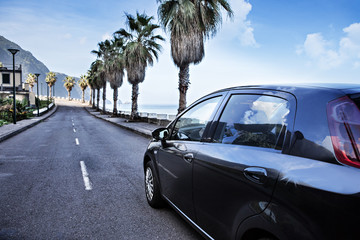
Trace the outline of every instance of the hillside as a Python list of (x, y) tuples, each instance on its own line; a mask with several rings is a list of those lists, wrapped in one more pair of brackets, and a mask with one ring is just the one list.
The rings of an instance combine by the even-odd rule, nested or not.
[[(13, 48), (21, 50), (15, 55), (15, 65), (22, 64), (22, 77), (23, 83), (26, 79), (26, 76), (30, 73), (40, 73), (39, 80), (40, 84), (39, 89), (40, 94), (46, 95), (46, 87), (45, 80), (46, 74), (50, 71), (45, 64), (35, 58), (32, 53), (23, 49), (17, 44), (12, 42), (0, 35), (0, 60), (3, 64), (12, 66), (12, 54), (6, 49)], [(67, 74), (60, 73), (56, 73), (57, 79), (55, 86), (55, 96), (60, 97), (67, 97), (67, 92), (63, 85), (63, 81)], [(77, 86), (71, 91), (71, 96), (74, 98), (81, 98), (81, 89)], [(84, 95), (88, 97), (88, 94)], [(50, 70), (55, 72), (55, 70)], [(78, 79), (76, 77), (76, 82)], [(34, 89), (36, 92), (36, 87)]]

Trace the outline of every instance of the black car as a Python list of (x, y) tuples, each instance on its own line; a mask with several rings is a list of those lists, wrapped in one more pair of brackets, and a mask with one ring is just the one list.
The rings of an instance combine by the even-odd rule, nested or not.
[(190, 106), (165, 128), (156, 129), (144, 156), (145, 191), (148, 203), (154, 208), (161, 207), (164, 202), (168, 203), (208, 239), (235, 239), (240, 240), (273, 239), (305, 240), (310, 239), (360, 239), (360, 191), (360, 85), (332, 84), (315, 84), (311, 86), (294, 85), (282, 86), (248, 86), (231, 88), (218, 91), (201, 98)]

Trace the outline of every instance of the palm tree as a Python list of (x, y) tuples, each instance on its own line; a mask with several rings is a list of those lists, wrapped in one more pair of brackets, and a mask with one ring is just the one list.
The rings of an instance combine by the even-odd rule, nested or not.
[(35, 74), (29, 73), (27, 76), (27, 80), (26, 78), (25, 82), (28, 83), (31, 88), (32, 93), (33, 92), (33, 88), (36, 82), (36, 78)]
[(227, 0), (156, 0), (160, 4), (158, 10), (158, 14), (160, 22), (164, 29), (170, 32), (171, 51), (171, 55), (175, 64), (179, 69), (179, 103), (178, 114), (186, 108), (186, 94), (190, 83), (189, 76), (189, 67), (190, 63), (197, 64), (201, 62), (204, 56), (204, 39), (208, 38), (215, 35), (222, 21), (221, 10), (224, 9), (230, 18), (234, 14)]
[(87, 77), (88, 81), (87, 82), (90, 89), (90, 96), (89, 105), (95, 106), (93, 105), (93, 101), (94, 89), (93, 79), (92, 76), (91, 69), (87, 71)]
[[(100, 90), (103, 85), (103, 69), (103, 61), (98, 59), (91, 64), (90, 71), (90, 77), (93, 88), (97, 90), (97, 99), (96, 108), (98, 112), (99, 110)], [(95, 106), (95, 94), (94, 92), (93, 99), (93, 103)]]
[(66, 78), (62, 81), (66, 82), (64, 84), (64, 86), (68, 92), (68, 99), (70, 102), (71, 98), (70, 95), (73, 87), (75, 86), (75, 79), (74, 77), (66, 76)]
[(105, 113), (106, 111), (106, 86), (107, 78), (105, 70), (106, 72), (106, 63), (110, 57), (111, 47), (111, 43), (109, 40), (105, 40), (105, 41), (98, 43), (99, 49), (98, 51), (94, 50), (90, 53), (96, 54), (99, 60), (100, 57), (103, 60), (101, 65), (99, 65), (97, 69), (98, 81), (100, 81), (103, 89), (103, 107), (102, 112)]
[(130, 118), (133, 120), (138, 118), (138, 108), (137, 101), (139, 93), (139, 83), (143, 82), (145, 78), (145, 72), (148, 65), (152, 66), (154, 58), (158, 59), (158, 52), (161, 51), (161, 45), (156, 42), (159, 40), (164, 41), (163, 37), (159, 35), (155, 35), (155, 30), (159, 28), (160, 25), (152, 24), (153, 16), (149, 17), (145, 14), (141, 14), (137, 13), (136, 18), (130, 14), (126, 14), (127, 20), (126, 24), (129, 30), (129, 32), (124, 29), (121, 29), (113, 34), (120, 38), (124, 38), (126, 41), (126, 47), (124, 51), (125, 65), (129, 83), (132, 84), (132, 109)]
[(95, 97), (97, 86), (96, 66), (96, 62), (99, 60), (95, 60), (91, 65), (89, 70), (88, 71), (89, 84), (92, 90), (92, 96), (91, 94), (92, 100), (92, 108), (95, 108)]
[(51, 88), (55, 83), (57, 80), (56, 74), (53, 72), (49, 72), (49, 74), (48, 72), (45, 80), (48, 85), (50, 89), (50, 99), (52, 96), (52, 88)]
[(79, 81), (78, 79), (78, 84), (80, 87), (82, 91), (82, 103), (86, 102), (85, 101), (84, 97), (86, 88), (88, 87), (88, 76), (86, 75), (81, 75)]
[(110, 57), (107, 60), (105, 64), (106, 73), (108, 81), (110, 82), (110, 86), (113, 90), (113, 115), (116, 116), (117, 114), (118, 88), (123, 84), (124, 68), (125, 68), (124, 63), (124, 57), (123, 53), (125, 48), (124, 41), (122, 38), (115, 38), (115, 39), (111, 41)]

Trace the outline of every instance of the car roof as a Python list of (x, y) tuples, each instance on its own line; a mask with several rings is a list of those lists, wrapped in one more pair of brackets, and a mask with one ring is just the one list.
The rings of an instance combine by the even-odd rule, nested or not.
[(360, 92), (360, 84), (346, 83), (303, 83), (301, 84), (294, 84), (262, 85), (249, 85), (233, 87), (219, 90), (212, 93), (222, 92), (224, 91), (241, 90), (252, 89), (256, 90), (257, 89), (262, 90), (260, 89), (269, 90), (275, 90), (287, 92), (294, 94), (302, 91), (315, 91), (334, 92), (338, 92), (344, 94), (349, 94), (357, 92)]

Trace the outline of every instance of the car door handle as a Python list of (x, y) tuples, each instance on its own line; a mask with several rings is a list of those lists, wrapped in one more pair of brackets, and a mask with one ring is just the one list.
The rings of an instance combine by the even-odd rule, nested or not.
[(191, 163), (193, 161), (194, 157), (193, 153), (187, 153), (183, 155), (183, 159), (187, 162)]
[(258, 167), (249, 167), (244, 169), (244, 173), (245, 177), (252, 181), (256, 183), (261, 184), (265, 183), (267, 179), (267, 173), (266, 169)]

